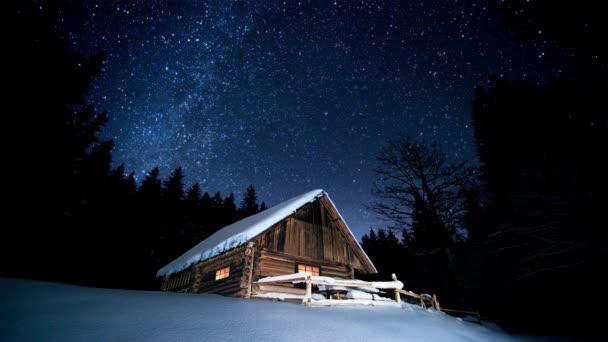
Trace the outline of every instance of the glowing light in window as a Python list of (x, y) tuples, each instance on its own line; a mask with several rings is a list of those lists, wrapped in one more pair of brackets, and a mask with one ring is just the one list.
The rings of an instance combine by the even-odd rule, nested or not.
[(223, 279), (229, 277), (230, 269), (230, 267), (227, 267), (216, 271), (215, 280), (218, 280)]
[(298, 264), (298, 273), (308, 272), (312, 274), (311, 275), (315, 276), (319, 276), (319, 267), (318, 267), (307, 265)]

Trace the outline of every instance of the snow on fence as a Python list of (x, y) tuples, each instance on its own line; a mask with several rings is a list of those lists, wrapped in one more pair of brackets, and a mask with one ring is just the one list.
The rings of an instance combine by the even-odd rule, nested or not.
[[(370, 282), (354, 279), (339, 279), (322, 276), (313, 276), (307, 272), (262, 278), (256, 282), (261, 283), (306, 283), (306, 291), (304, 296), (302, 296), (303, 301), (306, 306), (358, 305), (375, 305), (388, 304), (393, 301), (376, 295), (381, 290), (393, 290), (395, 294), (395, 303), (401, 303), (400, 295), (402, 294), (416, 298), (420, 301), (420, 305), (423, 307), (431, 306), (438, 310), (441, 310), (439, 303), (435, 295), (431, 296), (426, 294), (420, 295), (410, 291), (402, 290), (403, 286), (402, 282), (393, 277), (393, 281), (381, 282)], [(348, 292), (345, 299), (341, 299), (338, 291), (338, 300), (330, 299), (318, 299), (320, 296), (313, 296), (312, 289), (313, 285), (326, 290), (343, 290)], [(260, 298), (268, 298), (270, 294), (265, 294), (256, 296)]]

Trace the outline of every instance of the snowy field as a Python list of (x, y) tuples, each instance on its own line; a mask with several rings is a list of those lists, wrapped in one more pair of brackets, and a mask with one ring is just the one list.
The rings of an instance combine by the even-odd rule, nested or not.
[(227, 298), (216, 295), (201, 295), (138, 291), (99, 289), (44, 282), (0, 278), (0, 341), (367, 341), (512, 341), (531, 340), (511, 336), (495, 327), (489, 327), (463, 321), (445, 314), (408, 305), (396, 307), (305, 307), (301, 304), (268, 301)]

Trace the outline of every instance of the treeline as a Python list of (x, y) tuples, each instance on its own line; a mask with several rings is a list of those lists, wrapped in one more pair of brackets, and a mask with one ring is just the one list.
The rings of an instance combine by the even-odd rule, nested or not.
[(606, 147), (608, 143), (608, 53), (600, 42), (607, 23), (598, 17), (606, 4), (587, 4), (583, 6), (567, 1), (561, 3), (513, 1), (504, 3), (508, 26), (519, 34), (518, 39), (526, 40), (538, 32), (562, 47), (577, 52), (570, 58), (572, 79), (558, 78), (542, 83), (491, 76), (488, 85), (476, 88), (472, 116), (480, 168), (472, 168), (448, 160), (437, 145), (401, 136), (388, 144), (378, 157), (377, 212), (392, 222), (387, 229), (372, 230), (362, 238), (362, 244), (380, 271), (379, 278), (387, 279), (394, 271), (410, 290), (437, 294), (445, 307), (479, 310), (483, 318), (499, 320), (504, 326), (542, 333), (582, 335), (603, 334), (594, 315), (582, 315), (578, 312), (568, 312), (568, 308), (594, 307), (600, 309), (608, 304), (606, 273), (608, 266), (608, 233), (605, 214), (608, 195), (608, 173)]
[(603, 275), (608, 268), (608, 233), (605, 216), (608, 193), (608, 171), (605, 148), (608, 144), (608, 84), (591, 79), (581, 83), (561, 81), (543, 87), (524, 81), (510, 81), (500, 78), (491, 78), (491, 87), (478, 89), (474, 104), (473, 118), (481, 168), (476, 169), (450, 163), (436, 146), (402, 137), (391, 143), (379, 156), (376, 211), (391, 222), (389, 228), (372, 230), (362, 237), (362, 245), (379, 269), (378, 279), (390, 279), (391, 273), (396, 273), (409, 290), (437, 294), (446, 308), (479, 310), (485, 318), (498, 320), (507, 326), (546, 332), (590, 333), (594, 330), (579, 331), (594, 319), (564, 315), (563, 309), (579, 300), (601, 308), (608, 303), (605, 291), (608, 283)]
[(154, 276), (159, 268), (222, 227), (266, 208), (263, 202), (259, 206), (254, 187), (248, 187), (242, 200), (216, 192), (212, 194), (203, 191), (197, 183), (185, 189), (183, 170), (179, 167), (163, 180), (157, 167), (151, 170), (138, 186), (133, 173), (127, 173), (124, 166), (112, 168), (113, 140), (101, 141), (98, 135), (108, 120), (106, 112), (99, 112), (86, 100), (88, 91), (95, 79), (103, 70), (104, 54), (85, 55), (74, 49), (65, 33), (56, 27), (57, 18), (51, 15), (53, 4), (42, 7), (21, 2), (8, 5), (6, 23), (16, 33), (7, 37), (7, 69), (6, 126), (17, 133), (6, 143), (8, 160), (6, 190), (3, 194), (6, 214), (2, 229), (1, 248), (2, 275), (43, 279), (106, 287), (157, 289)]
[[(265, 202), (259, 205), (254, 187), (248, 186), (241, 201), (236, 200), (232, 193), (224, 197), (219, 191), (212, 194), (202, 192), (197, 182), (186, 189), (183, 182), (184, 174), (181, 168), (177, 168), (164, 180), (160, 178), (158, 167), (151, 170), (137, 188), (133, 173), (125, 174), (123, 165), (97, 178), (89, 178), (81, 187), (88, 200), (72, 207), (76, 209), (63, 224), (71, 229), (64, 238), (71, 245), (70, 252), (83, 256), (78, 266), (84, 270), (67, 270), (64, 279), (74, 277), (71, 281), (109, 287), (156, 288), (154, 277), (157, 270), (221, 228), (243, 218), (266, 209)], [(69, 264), (71, 257), (64, 254), (64, 260), (59, 260), (58, 264)]]
[[(185, 189), (183, 180), (184, 174), (182, 168), (176, 168), (165, 180), (161, 179), (159, 169), (152, 169), (137, 188), (133, 173), (125, 174), (123, 165), (97, 177), (88, 178), (79, 186), (86, 200), (71, 205), (72, 213), (61, 223), (66, 231), (64, 237), (53, 235), (57, 241), (56, 246), (62, 246), (61, 241), (66, 241), (69, 245), (63, 248), (80, 257), (76, 267), (83, 269), (67, 269), (63, 279), (73, 282), (108, 287), (121, 287), (158, 289), (154, 276), (157, 270), (221, 228), (267, 208), (264, 202), (259, 205), (254, 186), (248, 186), (241, 200), (237, 200), (232, 193), (224, 197), (219, 191), (212, 194), (202, 192), (198, 182)], [(73, 257), (60, 252), (57, 264), (62, 265), (73, 263)], [(95, 164), (105, 164), (108, 171), (110, 159)], [(60, 276), (55, 268), (52, 276)]]

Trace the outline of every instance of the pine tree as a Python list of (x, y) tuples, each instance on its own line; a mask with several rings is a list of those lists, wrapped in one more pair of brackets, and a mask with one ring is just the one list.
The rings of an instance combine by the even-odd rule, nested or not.
[(386, 232), (384, 229), (380, 228), (378, 231), (377, 237), (378, 247), (382, 250), (386, 250), (388, 247), (388, 240)]
[(199, 209), (201, 202), (201, 192), (199, 183), (195, 183), (186, 191), (186, 195), (184, 200), (184, 204), (189, 213), (193, 213), (197, 209)]
[(260, 206), (259, 211), (261, 212), (267, 209), (268, 209), (266, 204), (263, 200)]
[(204, 215), (208, 215), (213, 209), (212, 199), (211, 198), (208, 192), (204, 192), (200, 200), (200, 212)]
[(212, 198), (211, 199), (211, 206), (212, 210), (219, 212), (222, 210), (223, 204), (224, 201), (220, 192), (216, 192)]
[(257, 201), (257, 196), (253, 185), (250, 185), (246, 190), (246, 192), (241, 202), (239, 209), (239, 217), (247, 217), (257, 213), (259, 209)]
[(212, 200), (208, 192), (204, 192), (200, 199), (200, 203), (195, 215), (197, 227), (196, 231), (193, 235), (193, 241), (197, 243), (201, 241), (212, 233), (215, 226), (215, 217), (213, 211), (212, 204)]
[[(113, 184), (110, 183), (112, 155), (111, 154), (114, 144), (113, 139), (93, 146), (90, 153), (82, 159), (80, 169), (77, 175), (77, 187), (79, 195), (79, 203), (72, 206), (74, 210), (97, 217), (101, 211), (105, 213), (101, 217), (107, 216), (107, 211), (112, 204), (111, 191)], [(94, 221), (99, 220), (95, 217)]]
[(395, 252), (400, 249), (400, 244), (399, 240), (396, 236), (391, 229), (388, 229), (387, 239), (387, 243), (388, 247), (391, 251)]
[[(216, 192), (213, 196), (209, 198), (208, 207), (209, 210), (207, 216), (203, 218), (203, 221), (207, 223), (206, 228), (206, 236), (211, 235), (224, 226), (223, 223), (225, 222), (223, 218), (223, 205), (224, 201), (220, 192)], [(201, 203), (202, 209), (203, 213), (207, 204), (206, 197), (208, 197), (208, 193), (205, 193), (202, 198)]]
[(169, 210), (177, 210), (183, 199), (184, 195), (184, 191), (183, 180), (184, 176), (182, 167), (178, 167), (172, 171), (169, 179), (163, 183), (162, 196), (164, 204), (168, 207)]
[(160, 171), (158, 167), (155, 167), (148, 173), (146, 177), (142, 182), (140, 187), (137, 193), (138, 202), (141, 206), (141, 210), (142, 209), (148, 213), (155, 213), (151, 211), (159, 208), (161, 200), (161, 180), (159, 179)]
[(373, 246), (377, 246), (378, 244), (378, 239), (376, 234), (373, 228), (370, 228), (369, 239), (370, 245)]
[(375, 259), (376, 256), (379, 250), (378, 238), (373, 228), (370, 228), (370, 231), (367, 237), (367, 242), (363, 247), (366, 252), (370, 257), (370, 258)]
[(121, 197), (123, 196), (129, 199), (129, 202), (132, 201), (137, 191), (137, 187), (135, 178), (135, 174), (136, 173), (132, 172), (128, 174), (128, 175), (121, 183), (121, 193), (123, 194)]
[(225, 226), (235, 222), (238, 220), (237, 210), (233, 193), (229, 193), (231, 194), (225, 198), (222, 205), (222, 226)]

